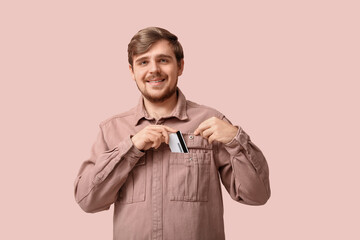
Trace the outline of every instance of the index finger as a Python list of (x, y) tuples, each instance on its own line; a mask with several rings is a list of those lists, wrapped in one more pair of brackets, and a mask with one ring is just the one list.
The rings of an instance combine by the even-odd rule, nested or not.
[(162, 126), (169, 132), (176, 132), (178, 131), (170, 127), (163, 125)]
[(167, 131), (163, 128), (161, 132), (164, 138), (166, 144), (168, 144), (169, 140), (169, 136)]
[(169, 133), (175, 133), (178, 131), (170, 127), (163, 125), (156, 125), (160, 131), (164, 138), (166, 144), (170, 143), (169, 142)]
[(208, 120), (203, 121), (194, 132), (195, 136), (196, 135), (201, 132), (202, 132), (207, 129), (211, 127), (210, 120), (211, 119), (206, 119)]

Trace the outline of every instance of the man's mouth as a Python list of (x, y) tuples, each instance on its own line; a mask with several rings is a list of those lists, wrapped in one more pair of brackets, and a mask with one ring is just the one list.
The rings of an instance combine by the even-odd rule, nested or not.
[(161, 79), (157, 78), (157, 79), (148, 80), (147, 82), (152, 85), (156, 85), (160, 84), (160, 83), (165, 81), (165, 79)]

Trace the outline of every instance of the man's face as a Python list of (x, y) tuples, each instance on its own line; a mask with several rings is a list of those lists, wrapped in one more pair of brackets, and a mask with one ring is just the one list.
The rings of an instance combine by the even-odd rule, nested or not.
[(138, 88), (144, 97), (151, 102), (156, 103), (162, 102), (171, 97), (176, 91), (178, 77), (182, 74), (184, 63), (182, 59), (180, 67), (178, 64), (174, 53), (168, 41), (166, 40), (159, 40), (153, 44), (149, 50), (145, 53), (133, 56), (133, 68), (129, 64), (129, 68), (133, 78), (136, 82)]

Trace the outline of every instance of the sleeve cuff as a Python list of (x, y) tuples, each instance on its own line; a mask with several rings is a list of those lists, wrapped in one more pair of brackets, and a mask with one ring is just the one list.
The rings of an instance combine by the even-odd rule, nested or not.
[(131, 139), (131, 136), (129, 136), (129, 137), (125, 142), (128, 149), (124, 155), (124, 157), (128, 160), (131, 165), (135, 165), (139, 160), (141, 157), (145, 155), (145, 152), (140, 150), (135, 147)]
[(247, 134), (245, 133), (241, 127), (237, 126), (236, 126), (238, 129), (237, 133), (233, 139), (229, 142), (225, 144), (224, 143), (225, 148), (230, 152), (228, 153), (237, 153), (242, 150), (245, 149), (246, 149), (246, 145), (249, 138)]
[(256, 159), (252, 157), (251, 142), (250, 138), (242, 128), (238, 126), (235, 126), (239, 128), (237, 133), (235, 137), (228, 143), (224, 144), (225, 148), (229, 153), (230, 155), (234, 156), (242, 152), (246, 154), (247, 158), (257, 170), (260, 166), (259, 163)]

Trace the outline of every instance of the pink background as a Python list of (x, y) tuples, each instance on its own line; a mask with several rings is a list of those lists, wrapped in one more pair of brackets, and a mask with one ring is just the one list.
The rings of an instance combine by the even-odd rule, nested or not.
[(139, 29), (149, 26), (161, 26), (177, 34), (185, 50), (185, 71), (178, 84), (188, 99), (216, 108), (226, 115), (233, 123), (242, 126), (262, 150), (269, 162), (272, 197), (265, 206), (252, 207), (236, 203), (224, 192), (226, 239), (360, 239), (359, 228), (359, 142), (360, 18), (358, 1), (343, 0), (261, 1), (187, 1), (136, 1), (125, 3), (118, 1), (1, 1), (0, 7), (1, 147), (1, 214), (0, 239), (112, 239), (112, 210), (94, 214), (85, 214), (76, 204), (73, 195), (73, 182), (81, 164), (89, 155), (98, 130), (98, 123), (111, 115), (122, 112), (134, 106), (138, 102), (139, 93), (128, 71), (126, 45)]

